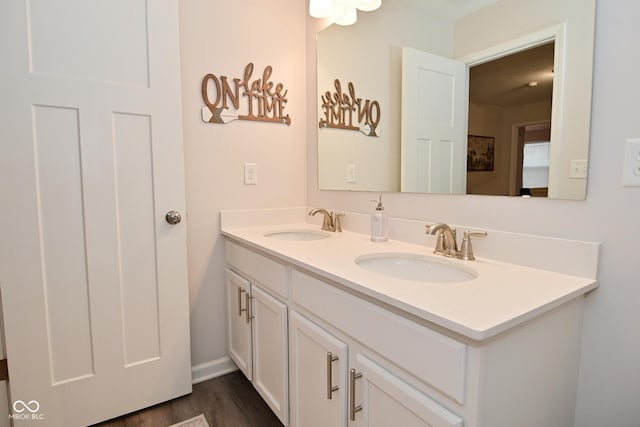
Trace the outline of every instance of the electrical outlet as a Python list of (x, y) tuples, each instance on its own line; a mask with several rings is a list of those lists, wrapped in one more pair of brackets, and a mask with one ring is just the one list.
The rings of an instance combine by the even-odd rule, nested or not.
[(640, 186), (640, 139), (627, 139), (625, 147), (625, 156), (623, 168), (623, 186)]
[(257, 172), (257, 164), (255, 163), (245, 163), (244, 166), (244, 184), (247, 185), (257, 185), (258, 181)]
[(347, 178), (346, 182), (349, 183), (355, 183), (357, 182), (356, 175), (356, 165), (354, 164), (348, 164), (347, 167)]

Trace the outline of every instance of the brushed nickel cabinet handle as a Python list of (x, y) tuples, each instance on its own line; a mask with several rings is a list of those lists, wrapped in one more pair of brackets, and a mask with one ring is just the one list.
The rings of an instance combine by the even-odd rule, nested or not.
[(245, 290), (239, 287), (238, 286), (237, 293), (238, 315), (238, 316), (242, 316), (242, 313), (247, 310), (245, 307), (243, 310), (242, 305), (242, 293), (246, 292)]
[(361, 405), (356, 405), (355, 400), (355, 383), (356, 379), (362, 378), (362, 373), (356, 373), (355, 369), (352, 368), (349, 375), (350, 379), (350, 420), (355, 422), (355, 417), (357, 412), (359, 412), (363, 409)]
[(328, 351), (326, 360), (327, 382), (327, 399), (330, 400), (332, 399), (332, 393), (340, 388), (337, 385), (333, 386), (332, 383), (332, 363), (338, 360), (340, 358), (336, 355), (334, 355)]
[(245, 293), (246, 305), (246, 311), (245, 309), (246, 315), (246, 323), (250, 323), (251, 319), (255, 318), (252, 312), (251, 300), (255, 299), (254, 298), (253, 296), (249, 295), (249, 293), (247, 293), (246, 295)]

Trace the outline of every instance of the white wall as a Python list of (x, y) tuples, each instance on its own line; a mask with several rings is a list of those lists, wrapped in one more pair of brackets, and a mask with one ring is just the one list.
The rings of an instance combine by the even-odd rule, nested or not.
[[(305, 142), (306, 114), (304, 57), (305, 53), (305, 4), (299, 0), (258, 1), (187, 0), (180, 2), (183, 108), (188, 220), (188, 242), (192, 356), (196, 379), (213, 373), (223, 366), (227, 354), (223, 240), (219, 235), (219, 210), (228, 209), (261, 208), (304, 205), (306, 201), (306, 146)], [(235, 121), (225, 124), (206, 124), (200, 119), (200, 109), (204, 106), (200, 92), (202, 78), (209, 73), (230, 78), (242, 78), (245, 66), (250, 61), (256, 66), (252, 79), (262, 77), (262, 72), (267, 65), (273, 66), (272, 82), (282, 82), (288, 91), (285, 112), (291, 116), (291, 126), (263, 122)], [(258, 167), (258, 186), (243, 185), (243, 162), (256, 162)]]
[[(315, 32), (323, 23), (308, 17), (306, 39), (304, 32), (305, 0), (281, 0), (276, 7), (273, 2), (250, 1), (236, 2), (193, 0), (181, 2), (181, 17), (184, 126), (188, 200), (190, 287), (191, 291), (193, 364), (204, 364), (226, 356), (226, 345), (222, 242), (218, 235), (218, 211), (224, 209), (291, 206), (305, 204), (358, 212), (370, 212), (372, 193), (317, 191), (317, 113), (315, 99)], [(575, 426), (583, 427), (637, 427), (640, 416), (640, 337), (637, 329), (640, 324), (640, 283), (637, 278), (640, 189), (621, 187), (621, 168), (625, 137), (640, 137), (640, 88), (637, 84), (640, 55), (636, 45), (640, 37), (640, 4), (635, 0), (599, 0), (597, 7), (596, 42), (589, 182), (586, 201), (565, 201), (482, 196), (461, 196), (398, 194), (384, 195), (387, 214), (430, 221), (436, 220), (478, 227), (602, 242), (599, 288), (588, 296), (584, 328), (583, 353)], [(259, 68), (270, 63), (274, 68), (274, 77), (289, 87), (289, 101), (287, 108), (293, 119), (291, 127), (253, 123), (233, 122), (225, 126), (200, 123), (200, 80), (207, 72), (236, 76), (250, 60)], [(259, 185), (253, 188), (242, 185), (242, 162), (255, 160), (259, 167)]]
[[(600, 287), (587, 297), (583, 337), (583, 347), (575, 425), (581, 427), (637, 427), (640, 422), (640, 332), (640, 281), (638, 277), (638, 239), (640, 235), (640, 188), (623, 188), (621, 172), (625, 137), (640, 137), (640, 86), (638, 80), (640, 53), (636, 46), (640, 37), (640, 3), (635, 0), (597, 0), (595, 58), (589, 180), (586, 201), (566, 201), (483, 196), (461, 196), (398, 194), (385, 195), (386, 212), (391, 216), (464, 224), (476, 227), (602, 242), (599, 273)], [(307, 128), (308, 148), (308, 205), (366, 213), (371, 210), (372, 193), (318, 191), (316, 175), (316, 129), (312, 126)], [(313, 33), (318, 24), (308, 17), (307, 47), (309, 109), (313, 109), (314, 68)], [(313, 113), (308, 119), (313, 122)]]

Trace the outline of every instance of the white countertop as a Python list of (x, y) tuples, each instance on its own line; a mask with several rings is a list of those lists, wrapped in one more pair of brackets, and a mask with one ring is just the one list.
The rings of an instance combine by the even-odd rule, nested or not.
[(485, 340), (581, 295), (597, 287), (597, 281), (592, 278), (581, 277), (484, 259), (476, 253), (477, 260), (471, 261), (454, 260), (438, 256), (442, 261), (457, 264), (461, 264), (476, 271), (479, 275), (470, 281), (451, 283), (427, 283), (391, 278), (370, 272), (353, 262), (358, 257), (365, 254), (388, 252), (410, 253), (432, 255), (432, 248), (393, 240), (379, 243), (371, 242), (368, 235), (351, 232), (333, 233), (326, 239), (306, 241), (292, 241), (265, 237), (265, 233), (281, 230), (302, 229), (319, 230), (319, 226), (306, 223), (243, 227), (223, 227), (222, 232), (226, 237), (320, 276), (430, 322), (477, 341)]

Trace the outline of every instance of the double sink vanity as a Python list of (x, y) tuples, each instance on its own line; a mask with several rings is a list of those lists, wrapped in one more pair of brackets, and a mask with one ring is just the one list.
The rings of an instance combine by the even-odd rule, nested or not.
[(306, 208), (221, 213), (222, 234), (226, 237), (226, 279), (229, 323), (229, 354), (285, 426), (465, 426), (470, 427), (573, 426), (583, 312), (584, 295), (596, 287), (597, 244), (493, 231), (477, 243), (475, 261), (465, 261), (433, 254), (436, 237), (425, 235), (425, 222), (391, 218), (391, 240), (381, 243), (371, 242), (366, 232), (369, 216), (346, 213), (343, 232), (322, 231), (317, 218), (308, 217)]

